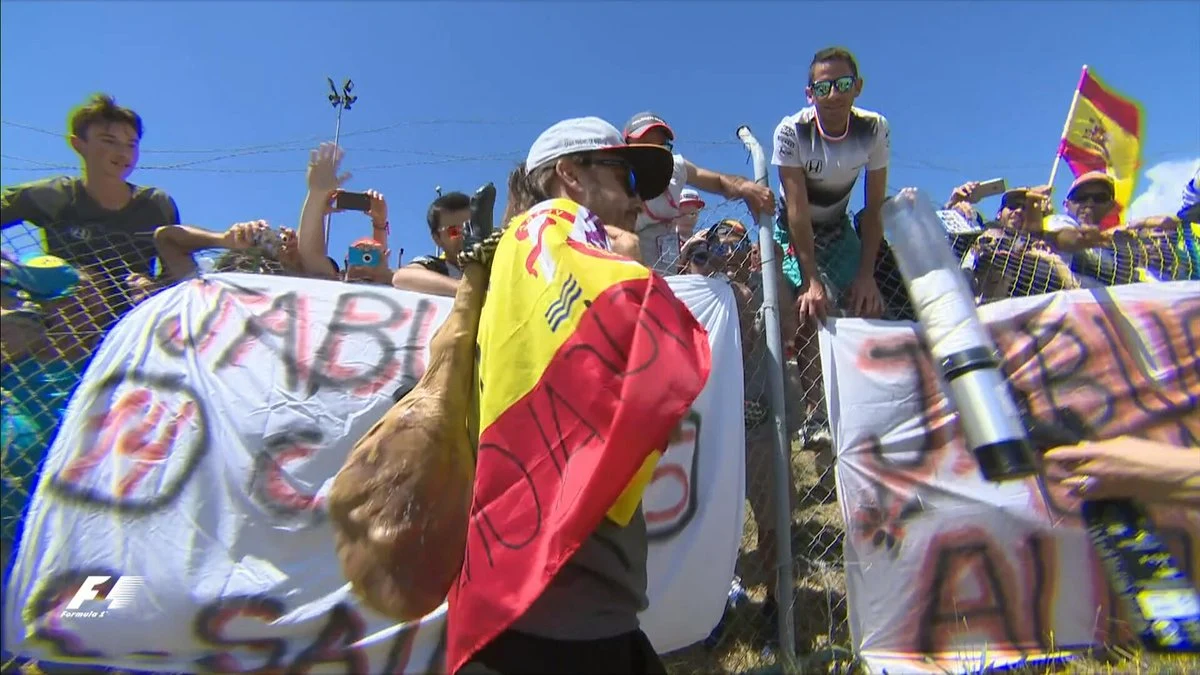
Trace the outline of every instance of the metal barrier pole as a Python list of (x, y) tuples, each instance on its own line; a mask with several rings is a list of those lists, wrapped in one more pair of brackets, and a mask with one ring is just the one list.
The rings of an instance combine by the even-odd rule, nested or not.
[[(759, 244), (762, 273), (764, 326), (769, 354), (768, 377), (775, 445), (773, 466), (776, 513), (777, 597), (780, 656), (787, 665), (794, 669), (796, 656), (793, 607), (795, 581), (792, 567), (790, 493), (793, 488), (790, 484), (791, 443), (788, 437), (784, 377), (784, 354), (780, 330), (779, 290), (774, 272), (776, 261), (772, 225), (773, 213), (755, 214), (759, 235)], [(737, 129), (737, 135), (750, 153), (753, 162), (755, 181), (760, 185), (769, 186), (768, 163), (764, 150), (747, 126), (743, 125)]]

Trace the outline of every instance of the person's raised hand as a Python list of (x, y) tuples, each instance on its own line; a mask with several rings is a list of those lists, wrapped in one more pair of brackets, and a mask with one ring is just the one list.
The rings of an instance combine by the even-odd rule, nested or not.
[(952, 191), (950, 198), (946, 204), (946, 208), (952, 208), (955, 204), (964, 203), (972, 204), (976, 202), (974, 195), (980, 184), (978, 181), (970, 181), (959, 186)]
[(351, 177), (350, 173), (338, 173), (342, 161), (344, 157), (344, 150), (332, 143), (323, 143), (311, 152), (306, 177), (308, 188), (311, 193), (332, 196)]
[(377, 191), (373, 190), (367, 190), (366, 193), (370, 198), (370, 207), (367, 213), (376, 229), (382, 229), (386, 227), (388, 223), (388, 208), (387, 203), (383, 195)]

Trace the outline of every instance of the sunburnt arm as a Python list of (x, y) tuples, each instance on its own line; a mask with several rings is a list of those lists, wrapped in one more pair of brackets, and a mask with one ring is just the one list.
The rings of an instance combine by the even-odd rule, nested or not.
[(391, 284), (397, 289), (449, 297), (455, 297), (460, 287), (460, 281), (432, 271), (418, 265), (410, 265), (403, 268), (396, 270), (392, 277)]

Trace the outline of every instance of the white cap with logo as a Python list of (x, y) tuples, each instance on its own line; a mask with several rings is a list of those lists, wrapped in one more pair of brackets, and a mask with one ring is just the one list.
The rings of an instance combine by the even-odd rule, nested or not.
[(697, 204), (699, 208), (704, 208), (705, 202), (697, 190), (690, 188), (683, 188), (680, 194), (680, 197), (678, 202), (680, 206), (691, 203), (692, 204)]
[(669, 184), (674, 167), (674, 159), (670, 151), (663, 146), (624, 143), (620, 132), (612, 125), (598, 117), (584, 117), (564, 120), (553, 125), (539, 135), (530, 148), (525, 164), (526, 173), (530, 173), (543, 166), (562, 157), (575, 154), (602, 151), (614, 154), (629, 162), (636, 184), (636, 192), (644, 200), (651, 199), (663, 193)]

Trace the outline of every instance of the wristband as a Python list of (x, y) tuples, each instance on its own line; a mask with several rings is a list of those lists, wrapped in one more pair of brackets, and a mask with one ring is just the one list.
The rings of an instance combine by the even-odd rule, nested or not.
[(385, 222), (382, 226), (377, 224), (373, 223), (373, 228), (376, 230), (381, 230), (381, 229), (385, 231), (385, 233), (390, 234), (390, 223), (385, 221)]

